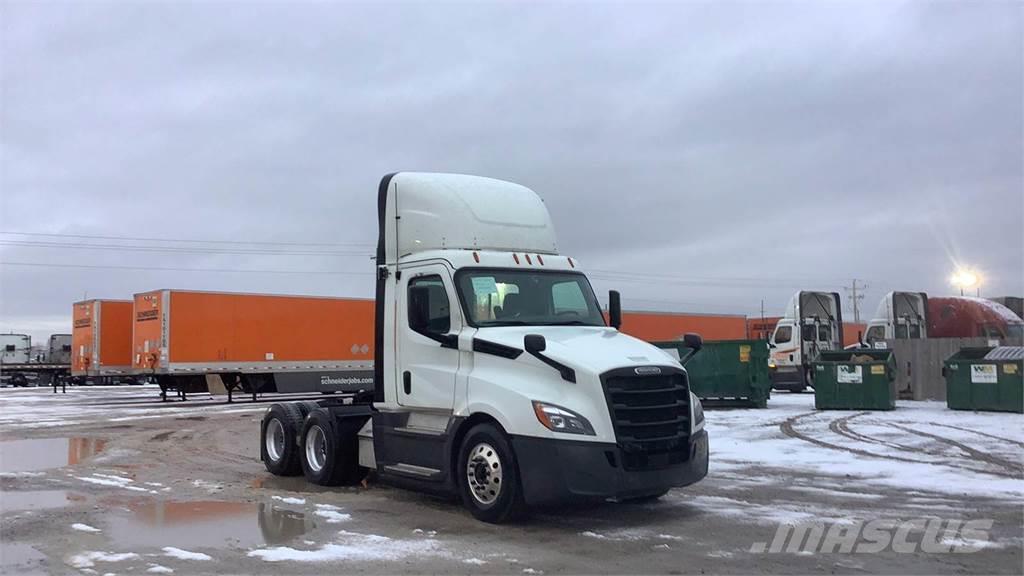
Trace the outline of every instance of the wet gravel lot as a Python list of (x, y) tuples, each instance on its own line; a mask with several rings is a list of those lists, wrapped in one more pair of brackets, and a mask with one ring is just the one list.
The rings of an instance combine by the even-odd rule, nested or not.
[[(104, 574), (143, 573), (489, 573), (512, 574), (599, 573), (1020, 573), (1022, 568), (1024, 419), (1017, 415), (950, 412), (938, 403), (904, 403), (890, 413), (814, 412), (812, 395), (777, 394), (766, 409), (707, 411), (712, 457), (708, 479), (646, 504), (613, 503), (574, 509), (541, 511), (513, 526), (479, 524), (457, 504), (369, 482), (365, 486), (325, 489), (309, 485), (301, 478), (271, 477), (258, 460), (258, 422), (270, 402), (224, 404), (221, 398), (190, 397), (188, 402), (159, 403), (153, 388), (71, 388), (65, 396), (42, 389), (0, 389), (0, 559), (3, 573)], [(766, 552), (779, 527), (811, 522), (852, 525), (873, 520), (900, 522), (930, 519), (944, 522), (993, 521), (983, 536), (948, 552), (882, 550), (874, 553), (793, 551)], [(917, 544), (928, 536), (924, 525), (907, 533), (906, 540)]]

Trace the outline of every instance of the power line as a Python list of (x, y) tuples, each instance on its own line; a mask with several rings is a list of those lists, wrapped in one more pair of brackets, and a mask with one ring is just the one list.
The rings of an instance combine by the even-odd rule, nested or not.
[(253, 245), (284, 246), (317, 246), (326, 247), (357, 246), (372, 247), (376, 244), (368, 243), (327, 243), (305, 242), (229, 240), (201, 239), (182, 239), (117, 236), (53, 233), (10, 231), (0, 231), (0, 234), (27, 236), (36, 236), (66, 238), (139, 241), (156, 242), (187, 243), (216, 244)]
[(353, 255), (370, 256), (369, 251), (315, 251), (254, 249), (250, 250), (244, 249), (197, 247), (193, 248), (170, 246), (143, 246), (54, 242), (6, 240), (0, 240), (0, 246), (7, 246), (41, 248), (56, 248), (86, 250), (100, 250), (146, 252), (217, 254), (285, 255), (292, 256), (349, 256)]
[(293, 270), (271, 270), (237, 269), (195, 268), (169, 267), (125, 266), (102, 265), (69, 264), (14, 262), (0, 261), (0, 266), (10, 266), (56, 268), (98, 269), (155, 271), (190, 272), (239, 273), (280, 274), (328, 275), (373, 276), (374, 272), (319, 271)]

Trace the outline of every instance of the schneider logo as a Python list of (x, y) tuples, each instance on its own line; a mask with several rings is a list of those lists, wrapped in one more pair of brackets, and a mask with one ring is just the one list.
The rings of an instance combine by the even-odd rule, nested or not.
[(647, 367), (638, 367), (634, 370), (637, 375), (648, 375), (661, 374), (662, 372), (661, 368), (654, 366), (649, 366)]
[(146, 310), (138, 312), (136, 317), (137, 321), (153, 320), (158, 318), (159, 314), (158, 310)]

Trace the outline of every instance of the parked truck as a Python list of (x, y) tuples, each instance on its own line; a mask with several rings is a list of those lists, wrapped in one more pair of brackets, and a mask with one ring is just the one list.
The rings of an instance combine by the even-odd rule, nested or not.
[(889, 292), (884, 296), (868, 326), (863, 343), (870, 347), (884, 347), (888, 339), (959, 338), (982, 337), (1012, 341), (1021, 341), (1024, 322), (1009, 309), (996, 302), (980, 298), (960, 296), (946, 297), (930, 297), (922, 292), (897, 292)]
[[(378, 236), (374, 314), (373, 395), (273, 404), (261, 421), (261, 458), (269, 472), (280, 475), (303, 473), (312, 484), (329, 485), (358, 481), (369, 468), (384, 482), (439, 494), (457, 495), (478, 520), (503, 523), (531, 507), (579, 501), (656, 498), (673, 488), (693, 484), (707, 474), (708, 444), (701, 404), (690, 392), (684, 367), (652, 345), (620, 332), (621, 312), (618, 293), (610, 292), (607, 324), (589, 282), (576, 261), (558, 252), (550, 216), (541, 199), (529, 188), (499, 180), (450, 174), (398, 173), (384, 177), (378, 190)], [(697, 348), (701, 339), (695, 334), (687, 339)]]
[(107, 300), (96, 299), (73, 303), (71, 346), (71, 375), (78, 384), (95, 383), (104, 384), (133, 383), (131, 363), (132, 315), (132, 302), (128, 300)]
[(211, 382), (222, 385), (230, 400), (237, 389), (254, 394), (268, 392), (288, 393), (349, 392), (373, 389), (374, 302), (366, 299), (226, 293), (164, 289), (135, 295), (131, 368), (138, 373), (151, 376), (160, 386), (164, 400), (168, 390), (178, 390), (180, 394), (208, 390)]
[(49, 346), (43, 353), (34, 354), (32, 350), (31, 337), (27, 334), (0, 334), (0, 385), (21, 387), (39, 385), (48, 385), (69, 376), (69, 361), (66, 347), (70, 345), (65, 338), (69, 335), (50, 335)]
[(832, 292), (800, 291), (792, 296), (770, 339), (769, 375), (774, 389), (782, 389), (797, 392), (813, 386), (813, 374), (811, 364), (822, 351), (843, 349), (844, 338), (843, 324), (839, 293)]

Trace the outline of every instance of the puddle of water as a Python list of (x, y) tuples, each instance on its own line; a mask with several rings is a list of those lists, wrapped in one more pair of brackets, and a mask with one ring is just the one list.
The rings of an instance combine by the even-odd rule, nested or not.
[(30, 545), (16, 542), (0, 542), (0, 571), (4, 574), (31, 573), (38, 573), (46, 568), (46, 557)]
[(28, 472), (75, 465), (99, 453), (104, 449), (106, 441), (98, 439), (74, 437), (72, 438), (49, 438), (14, 440), (0, 442), (0, 472)]
[(111, 540), (123, 546), (156, 548), (171, 546), (189, 550), (196, 548), (249, 548), (254, 546), (284, 544), (315, 529), (317, 524), (312, 514), (287, 509), (268, 503), (243, 503), (216, 501), (177, 502), (172, 501), (146, 501), (126, 504), (131, 514), (110, 517), (105, 531)]
[(60, 508), (78, 502), (82, 502), (86, 499), (83, 495), (61, 490), (49, 490), (47, 491), (0, 491), (0, 513), (5, 514), (9, 512)]

